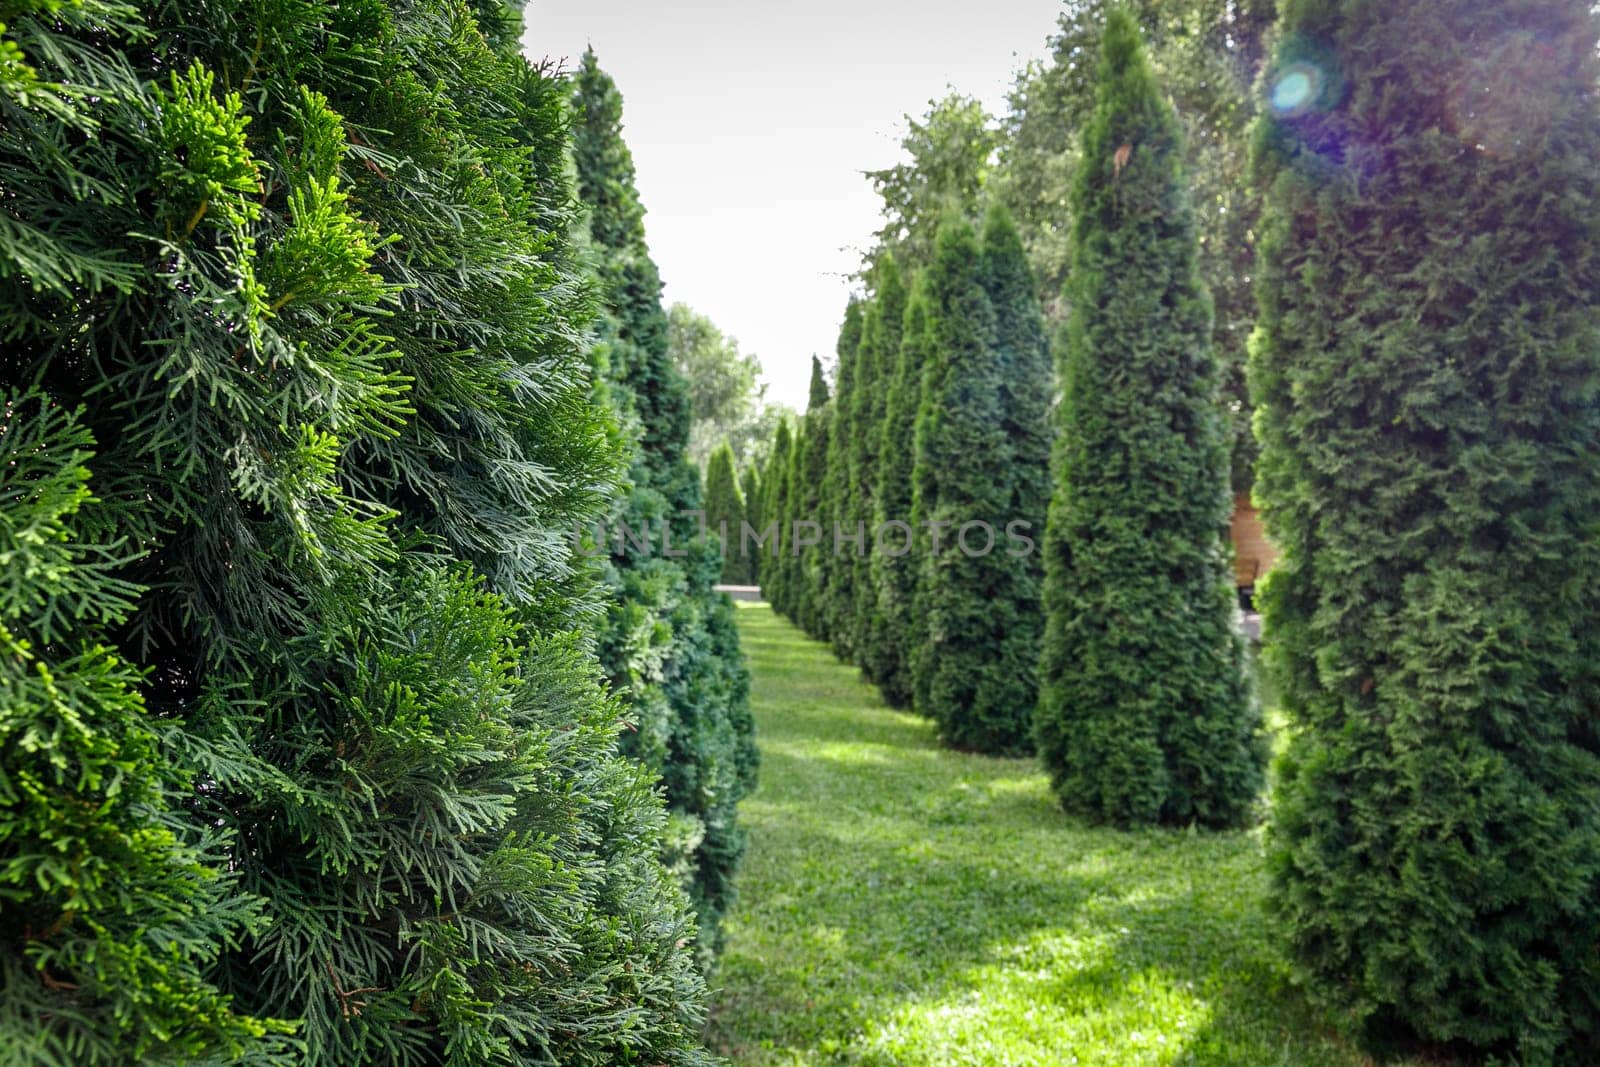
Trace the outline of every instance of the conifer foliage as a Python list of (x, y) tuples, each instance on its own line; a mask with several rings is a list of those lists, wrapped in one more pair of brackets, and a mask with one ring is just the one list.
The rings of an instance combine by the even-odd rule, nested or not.
[[(870, 655), (876, 682), (886, 701), (896, 707), (908, 707), (913, 699), (911, 664), (917, 626), (914, 604), (918, 567), (913, 550), (916, 531), (911, 527), (916, 418), (921, 399), (924, 369), (931, 359), (930, 302), (925, 276), (920, 276), (912, 286), (904, 310), (898, 351), (894, 353), (892, 374), (887, 377), (881, 433), (874, 530), (885, 529), (883, 549), (875, 549), (871, 562), (875, 599), (875, 618), (880, 624)], [(905, 523), (904, 527), (890, 530), (889, 523)]]
[[(739, 479), (740, 488), (745, 510), (745, 520), (756, 533), (761, 532), (765, 492), (761, 466), (755, 459), (744, 467)], [(758, 563), (755, 546), (751, 545), (745, 563), (747, 573), (752, 584), (757, 580), (756, 571)]]
[(855, 657), (856, 633), (853, 586), (857, 554), (864, 556), (865, 545), (850, 539), (859, 521), (855, 508), (854, 435), (857, 431), (857, 399), (863, 384), (859, 366), (870, 343), (867, 337), (881, 332), (881, 323), (871, 303), (852, 302), (853, 312), (847, 311), (846, 328), (840, 338), (834, 390), (828, 425), (829, 440), (818, 517), (825, 533), (818, 548), (819, 580), (817, 591), (821, 631), (827, 634), (836, 655), (847, 663)]
[(499, 8), (376, 3), (112, 7), (91, 1), (8, 12), (0, 86), (0, 160), (8, 195), (0, 241), (0, 331), (7, 337), (0, 464), (0, 785), (11, 813), (0, 832), (0, 1028), (24, 1062), (52, 1065), (277, 1061), (301, 1064), (698, 1063), (704, 986), (686, 946), (695, 926), (661, 859), (665, 829), (648, 770), (616, 753), (622, 710), (603, 694), (583, 629), (592, 592), (567, 533), (598, 510), (619, 466), (610, 414), (595, 405), (583, 345), (588, 306), (568, 241), (564, 88), (515, 56), (516, 20)]
[[(790, 499), (791, 532), (795, 523), (804, 524), (786, 552), (794, 619), (804, 631), (818, 640), (829, 640), (827, 586), (832, 550), (832, 502), (825, 491), (833, 487), (828, 478), (832, 423), (835, 409), (820, 360), (814, 354), (808, 407), (791, 472)], [(859, 303), (852, 301), (847, 311), (838, 342), (838, 353), (852, 351), (860, 342), (861, 313)]]
[(775, 432), (773, 445), (761, 480), (762, 498), (760, 513), (762, 520), (761, 533), (772, 527), (777, 531), (775, 539), (763, 545), (757, 557), (757, 574), (764, 598), (778, 611), (790, 616), (790, 600), (788, 595), (784, 554), (789, 510), (790, 467), (793, 461), (794, 439), (789, 418), (779, 422)]
[(1249, 689), (1223, 535), (1229, 512), (1227, 437), (1221, 418), (1218, 366), (1210, 346), (1211, 306), (1196, 272), (1195, 228), (1182, 178), (1180, 130), (1145, 58), (1138, 30), (1126, 12), (1113, 11), (1104, 36), (1096, 110), (1085, 131), (1074, 201), (1075, 219), (1060, 434), (1046, 545), (1046, 631), (1037, 730), (1040, 751), (1066, 809), (1117, 826), (1161, 822), (1236, 826), (1246, 818), (1261, 784), (1260, 716)]
[[(1006, 614), (996, 644), (996, 659), (1003, 671), (1014, 672), (1019, 683), (1016, 693), (1036, 700), (1039, 644), (1043, 627), (1041, 601), (1043, 566), (1039, 546), (1044, 534), (1051, 486), (1050, 465), (1053, 431), (1050, 409), (1055, 387), (1052, 360), (1032, 271), (1017, 229), (1008, 211), (997, 204), (986, 214), (980, 264), (983, 285), (995, 314), (994, 348), (1000, 368), (1000, 418), (1006, 446), (1004, 466), (994, 472), (1006, 496), (1000, 514), (990, 522), (1005, 533), (1005, 557), (994, 566), (992, 588)], [(1025, 723), (1032, 720), (1032, 708), (1023, 714)]]
[(1593, 949), (1600, 935), (1600, 746), (1595, 727), (1600, 637), (1600, 461), (1600, 189), (1595, 16), (1584, 0), (1400, 0), (1390, 3), (1288, 3), (1267, 84), (1274, 112), (1257, 127), (1256, 174), (1268, 197), (1259, 287), (1261, 310), (1251, 369), (1262, 449), (1257, 492), (1284, 557), (1264, 592), (1271, 662), (1293, 724), (1268, 839), (1278, 910), (1308, 990), (1343, 1011), (1370, 1041), (1422, 1039), (1529, 1064), (1594, 1062), (1600, 1053), (1600, 978)]
[(240, 893), (237, 878), (227, 873), (223, 842), (206, 836), (177, 815), (196, 775), (193, 765), (174, 763), (171, 740), (144, 707), (141, 672), (113, 650), (108, 633), (127, 621), (142, 588), (115, 576), (139, 554), (119, 538), (88, 487), (93, 442), (79, 417), (37, 394), (0, 396), (0, 559), (6, 568), (0, 603), (0, 732), (7, 754), (1, 770), (8, 807), (0, 832), (0, 922), (0, 1030), (18, 1062), (46, 1064), (140, 1062), (264, 1052), (262, 1023), (234, 1011), (209, 971), (227, 942), (262, 926), (261, 902)]
[(849, 303), (840, 331), (838, 380), (830, 398), (819, 361), (813, 364), (812, 404), (784, 486), (769, 492), (765, 521), (777, 521), (785, 540), (783, 557), (762, 570), (768, 599), (815, 638), (831, 640), (840, 657), (857, 664), (893, 706), (913, 705), (939, 722), (946, 741), (959, 747), (1010, 755), (1030, 750), (1038, 659), (1041, 538), (1049, 483), (1051, 368), (1047, 341), (1026, 254), (1010, 217), (998, 206), (987, 214), (982, 239), (965, 218), (950, 212), (930, 266), (909, 292), (894, 253), (884, 249), (869, 274), (870, 293)]
[[(850, 623), (854, 629), (854, 655), (867, 679), (877, 684), (892, 669), (888, 624), (881, 614), (873, 563), (880, 550), (877, 534), (881, 522), (878, 507), (880, 462), (884, 444), (883, 425), (887, 412), (886, 392), (898, 359), (906, 300), (905, 286), (895, 256), (886, 252), (874, 269), (872, 297), (862, 338), (856, 388), (848, 400), (853, 427), (849, 438), (851, 489), (846, 522), (861, 526), (865, 549), (853, 560)], [(909, 509), (894, 517), (903, 522)], [(891, 541), (883, 549), (896, 547)]]
[(912, 519), (920, 540), (913, 607), (917, 629), (910, 665), (915, 707), (938, 722), (942, 738), (953, 746), (1000, 754), (1025, 753), (1031, 746), (1030, 726), (1035, 702), (1037, 588), (1028, 579), (1029, 562), (1004, 536), (1013, 500), (1011, 479), (1045, 457), (1016, 457), (1006, 429), (1006, 364), (997, 345), (995, 310), (987, 288), (984, 267), (1001, 256), (986, 257), (978, 236), (966, 219), (949, 214), (941, 222), (927, 276), (929, 350), (915, 426)]
[[(630, 490), (620, 498), (607, 527), (614, 532), (607, 574), (612, 597), (600, 638), (602, 663), (638, 723), (626, 746), (664, 779), (674, 830), (667, 854), (683, 875), (700, 917), (702, 958), (708, 965), (718, 943), (720, 917), (732, 899), (732, 878), (745, 844), (737, 822), (737, 802), (754, 785), (757, 759), (748, 704), (748, 684), (729, 600), (713, 588), (723, 573), (723, 556), (717, 541), (699, 536), (704, 513), (699, 471), (687, 458), (689, 407), (687, 384), (672, 363), (659, 275), (647, 247), (631, 155), (621, 136), (623, 98), (590, 49), (574, 79), (574, 150), (579, 194), (588, 210), (588, 231), (602, 283), (604, 357), (612, 396), (636, 440)], [(647, 549), (639, 551), (631, 534), (646, 534)]]
[(706, 474), (705, 503), (706, 519), (711, 532), (716, 534), (723, 547), (722, 580), (732, 584), (749, 584), (751, 577), (746, 560), (739, 554), (740, 526), (747, 520), (745, 496), (735, 472), (735, 463), (732, 447), (724, 440), (711, 454)]

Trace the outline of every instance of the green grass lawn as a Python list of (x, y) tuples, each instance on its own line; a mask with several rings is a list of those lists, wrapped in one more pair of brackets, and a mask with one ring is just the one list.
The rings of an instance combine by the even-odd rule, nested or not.
[(740, 807), (750, 838), (720, 972), (710, 1040), (737, 1064), (1025, 1065), (1116, 1064), (1354, 1065), (1364, 1059), (1332, 1037), (1290, 983), (1262, 917), (1266, 885), (1258, 834), (1120, 833), (1085, 828), (1061, 813), (1035, 763), (958, 754), (939, 748), (926, 720), (885, 708), (875, 690), (763, 605), (743, 604), (738, 616), (753, 677), (753, 700), (763, 760), (760, 789)]

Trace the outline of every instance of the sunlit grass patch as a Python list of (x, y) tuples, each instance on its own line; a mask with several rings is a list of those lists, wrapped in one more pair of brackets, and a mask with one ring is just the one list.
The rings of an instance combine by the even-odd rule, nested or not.
[(989, 759), (940, 749), (927, 721), (883, 707), (871, 686), (761, 605), (745, 605), (739, 615), (754, 682), (754, 704), (763, 756), (761, 787), (740, 809), (752, 838), (729, 923), (711, 1039), (735, 1064), (1022, 1065), (1226, 1064), (1241, 1067), (1331, 1067), (1364, 1063), (1362, 1056), (1336, 1041), (1290, 983), (1261, 908), (1268, 890), (1257, 833), (1117, 832), (1087, 828), (1064, 817), (1033, 761)]

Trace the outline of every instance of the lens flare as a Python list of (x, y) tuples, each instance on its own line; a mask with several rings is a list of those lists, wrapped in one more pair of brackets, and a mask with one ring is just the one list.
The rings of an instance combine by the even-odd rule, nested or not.
[(1274, 82), (1271, 93), (1271, 102), (1274, 110), (1283, 115), (1290, 116), (1302, 113), (1314, 104), (1320, 94), (1323, 82), (1321, 71), (1308, 64), (1296, 64), (1284, 69)]

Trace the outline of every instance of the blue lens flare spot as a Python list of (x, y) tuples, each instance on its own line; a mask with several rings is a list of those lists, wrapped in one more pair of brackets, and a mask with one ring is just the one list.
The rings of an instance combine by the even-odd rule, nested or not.
[(1290, 115), (1302, 113), (1314, 104), (1321, 90), (1322, 78), (1320, 71), (1306, 64), (1297, 64), (1283, 70), (1274, 83), (1271, 92), (1271, 102), (1274, 109), (1281, 114)]

